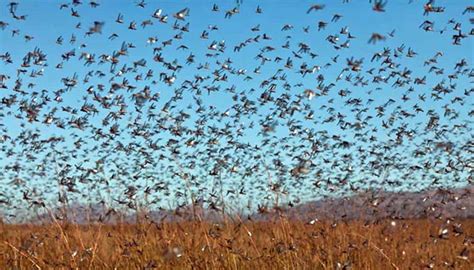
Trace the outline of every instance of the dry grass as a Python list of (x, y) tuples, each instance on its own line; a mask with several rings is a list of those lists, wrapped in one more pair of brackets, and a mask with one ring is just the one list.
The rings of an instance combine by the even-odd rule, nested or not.
[[(311, 224), (280, 219), (273, 222), (231, 222), (224, 224), (216, 224), (201, 222), (157, 223), (147, 222), (136, 225), (125, 224), (119, 225), (105, 225), (101, 224), (87, 225), (64, 224), (42, 225), (0, 225), (0, 269), (49, 269), (53, 268), (98, 269), (297, 269), (350, 269), (343, 266), (350, 266), (354, 269), (422, 269), (430, 265), (439, 268), (471, 269), (470, 256), (459, 256), (465, 248), (472, 249), (472, 241), (474, 234), (474, 220), (455, 221), (450, 223), (428, 220), (415, 220), (397, 221), (393, 224), (388, 220), (368, 225), (358, 221), (334, 224), (318, 222)], [(448, 234), (440, 236), (440, 228), (447, 228)], [(455, 228), (454, 223), (462, 224), (463, 232)]]

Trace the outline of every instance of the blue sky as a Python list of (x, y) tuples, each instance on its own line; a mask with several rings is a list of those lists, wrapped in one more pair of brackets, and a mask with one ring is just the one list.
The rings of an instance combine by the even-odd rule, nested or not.
[[(185, 80), (194, 80), (197, 74), (207, 77), (217, 66), (216, 61), (232, 60), (232, 68), (245, 70), (253, 79), (244, 81), (245, 75), (229, 75), (228, 82), (217, 82), (221, 89), (208, 95), (205, 89), (200, 97), (206, 106), (214, 106), (219, 113), (231, 110), (234, 103), (231, 93), (225, 89), (234, 86), (238, 94), (242, 90), (253, 100), (257, 100), (263, 90), (259, 87), (263, 79), (273, 76), (279, 68), (293, 87), (288, 92), (279, 84), (274, 96), (286, 92), (294, 99), (306, 89), (316, 89), (318, 75), (323, 74), (326, 84), (335, 83), (328, 95), (302, 101), (314, 111), (316, 119), (325, 120), (330, 114), (325, 106), (333, 106), (336, 111), (353, 120), (355, 114), (337, 93), (342, 89), (351, 90), (351, 98), (372, 99), (374, 103), (369, 108), (371, 115), (375, 115), (374, 108), (392, 98), (396, 102), (387, 108), (387, 115), (398, 107), (411, 111), (416, 103), (426, 111), (433, 110), (443, 116), (443, 106), (472, 87), (472, 80), (466, 75), (460, 75), (455, 81), (456, 89), (439, 100), (430, 99), (431, 89), (453, 72), (455, 64), (463, 58), (471, 65), (473, 58), (472, 36), (463, 39), (460, 45), (452, 45), (453, 25), (447, 23), (451, 19), (462, 24), (462, 32), (469, 33), (472, 27), (469, 21), (469, 14), (461, 15), (471, 1), (436, 1), (436, 5), (445, 7), (445, 12), (423, 16), (423, 1), (391, 1), (385, 6), (386, 12), (374, 12), (369, 1), (316, 1), (326, 6), (323, 10), (305, 13), (315, 1), (254, 1), (244, 0), (239, 7), (240, 12), (229, 19), (224, 18), (224, 12), (236, 6), (235, 1), (147, 1), (145, 8), (139, 8), (134, 1), (100, 1), (100, 7), (91, 8), (85, 0), (83, 5), (59, 9), (60, 1), (22, 1), (16, 10), (19, 15), (28, 14), (25, 21), (14, 20), (7, 11), (6, 1), (0, 10), (0, 20), (10, 24), (0, 33), (0, 54), (10, 53), (14, 63), (0, 65), (0, 74), (9, 74), (8, 90), (0, 90), (0, 98), (11, 96), (17, 71), (25, 54), (37, 47), (47, 54), (47, 67), (32, 66), (28, 71), (44, 68), (44, 76), (33, 78), (21, 74), (24, 87), (27, 92), (45, 90), (51, 95), (63, 86), (61, 79), (77, 73), (80, 83), (62, 96), (64, 100), (61, 104), (49, 103), (41, 112), (42, 116), (54, 107), (60, 108), (57, 115), (67, 120), (70, 116), (60, 110), (62, 105), (80, 109), (88, 87), (103, 84), (109, 89), (110, 81), (109, 64), (98, 65), (100, 55), (119, 50), (123, 42), (132, 43), (137, 47), (129, 50), (128, 56), (121, 57), (116, 71), (124, 65), (133, 66), (133, 62), (145, 59), (148, 66), (136, 68), (138, 72), (115, 77), (115, 83), (127, 79), (139, 90), (150, 84), (152, 93), (161, 96), (155, 105), (161, 109)], [(219, 158), (208, 154), (205, 146), (196, 151), (198, 165), (194, 168), (186, 168), (188, 160), (177, 156), (176, 161), (160, 161), (151, 168), (139, 169), (140, 154), (134, 153), (133, 159), (123, 153), (110, 150), (103, 152), (93, 148), (100, 143), (90, 136), (91, 130), (63, 129), (37, 122), (29, 123), (4, 112), (20, 113), (12, 108), (2, 108), (5, 115), (0, 118), (10, 137), (15, 138), (21, 131), (38, 129), (41, 138), (45, 139), (51, 136), (63, 136), (64, 140), (55, 150), (67, 154), (72, 159), (57, 166), (79, 165), (90, 168), (102, 157), (117, 157), (120, 165), (116, 166), (106, 158), (103, 179), (109, 179), (109, 188), (96, 178), (79, 187), (83, 194), (70, 194), (71, 198), (82, 200), (96, 200), (95, 194), (112, 202), (123, 197), (123, 189), (130, 185), (137, 186), (141, 190), (160, 181), (169, 182), (171, 187), (169, 196), (154, 195), (163, 199), (158, 205), (171, 205), (178, 200), (176, 192), (186, 192), (185, 183), (169, 170), (183, 168), (197, 179), (191, 190), (205, 198), (210, 191), (203, 191), (217, 180), (206, 173)], [(273, 154), (282, 148), (278, 145), (263, 149), (261, 158), (246, 152), (234, 162), (271, 168), (269, 174), (261, 171), (242, 180), (242, 175), (223, 175), (226, 189), (245, 187), (248, 191), (246, 196), (231, 199), (243, 205), (249, 201), (261, 203), (261, 193), (273, 195), (268, 189), (269, 183), (278, 182), (290, 192), (286, 200), (309, 200), (330, 194), (347, 194), (349, 186), (314, 188), (314, 174), (296, 181), (287, 174), (278, 176), (272, 169)], [(411, 99), (403, 103), (401, 98), (409, 87), (392, 87), (393, 79), (387, 84), (370, 83), (365, 87), (355, 86), (345, 80), (335, 81), (349, 58), (364, 59), (363, 70), (364, 79), (373, 79), (365, 72), (372, 67), (378, 69), (381, 62), (370, 62), (373, 54), (387, 48), (392, 50), (403, 45), (419, 54), (414, 58), (401, 57), (394, 60), (400, 65), (396, 70), (411, 69), (411, 79), (426, 76), (427, 85), (413, 85), (413, 92), (408, 93)], [(31, 149), (29, 145), (16, 145), (6, 142), (4, 146), (17, 152), (8, 156), (4, 147), (0, 154), (0, 168), (7, 168), (18, 161), (26, 170), (16, 173), (6, 169), (0, 176), (0, 190), (19, 200), (22, 194), (18, 191), (37, 189), (39, 197), (56, 199), (58, 186), (50, 155), (45, 159), (50, 161), (46, 175), (32, 175), (28, 168), (36, 168), (49, 150), (32, 154), (40, 160), (29, 161), (24, 158)], [(167, 61), (175, 60), (183, 66), (172, 86), (159, 81), (159, 72), (166, 72), (160, 64), (153, 61), (153, 48), (181, 32), (171, 28), (176, 19), (171, 15), (184, 8), (190, 8), (189, 17), (177, 23), (182, 26), (189, 22), (189, 32), (182, 33), (183, 39), (174, 39), (171, 46), (164, 47), (160, 52)], [(223, 128), (226, 124), (245, 127), (243, 135), (236, 140), (257, 147), (266, 137), (257, 134), (262, 130), (257, 123), (270, 114), (275, 107), (272, 103), (258, 106), (258, 113), (242, 117), (236, 122), (232, 119), (209, 120), (207, 125)], [(400, 185), (390, 186), (370, 179), (372, 172), (367, 172), (356, 163), (349, 181), (364, 187), (373, 186), (398, 190), (430, 188), (432, 181), (416, 175), (408, 179), (402, 179)], [(398, 151), (408, 167), (421, 162), (411, 155), (411, 151), (434, 134), (423, 132), (428, 118), (424, 113), (407, 120), (396, 120), (395, 126), (406, 124), (406, 128), (417, 130), (419, 135), (412, 140), (403, 142)], [(449, 106), (461, 114), (456, 120), (441, 116), (440, 124), (455, 125), (468, 123), (470, 132), (458, 134), (454, 131), (447, 133), (445, 139), (462, 143), (472, 139), (472, 121), (468, 114), (472, 109), (472, 98), (466, 97), (464, 104), (454, 103)], [(364, 149), (370, 149), (371, 144), (354, 138), (354, 130), (342, 130), (333, 123), (325, 124), (304, 118), (304, 113), (297, 113), (293, 118), (301, 121), (305, 128), (347, 138)], [(199, 116), (194, 111), (196, 95), (187, 89), (172, 112), (184, 111), (191, 115), (184, 125), (192, 128)], [(277, 121), (274, 141), (287, 141), (291, 146), (300, 143), (301, 135), (291, 135), (285, 124), (287, 119)], [(383, 143), (393, 136), (380, 126), (388, 119), (373, 117), (365, 128)], [(130, 92), (118, 92), (125, 97), (128, 116), (117, 122), (123, 130), (131, 130), (126, 127), (130, 120), (146, 113), (135, 111)], [(252, 72), (260, 63), (254, 58), (264, 46), (272, 46), (276, 50), (262, 53), (273, 60), (277, 55), (283, 59), (278, 63), (272, 61), (262, 66), (260, 75)], [(437, 174), (442, 178), (441, 185), (456, 186), (467, 184), (468, 173), (464, 170), (457, 175)], [(337, 50), (326, 39), (328, 35), (339, 35), (339, 45), (348, 39), (339, 31), (346, 26), (355, 39), (351, 40), (349, 48)], [(423, 63), (438, 52), (443, 52), (435, 66), (446, 70), (444, 75), (431, 74)], [(146, 145), (144, 139), (131, 137), (130, 133), (125, 132), (111, 141), (115, 143)], [(205, 53), (214, 53), (207, 48), (213, 42), (225, 41), (226, 51), (215, 58), (206, 57)], [(116, 181), (112, 176), (120, 171), (117, 167), (139, 174), (136, 181)], [(253, 43), (234, 53), (233, 47), (248, 39), (264, 33), (272, 38)], [(306, 43), (317, 56), (312, 58), (304, 54), (301, 59), (294, 57), (292, 51), (297, 51), (300, 42)], [(318, 72), (302, 77), (297, 71), (302, 62), (322, 68)], [(84, 35), (94, 21), (105, 22), (102, 34)], [(85, 152), (77, 151), (78, 157), (71, 157), (69, 152), (79, 136), (83, 141)], [(95, 54), (96, 63), (86, 67), (78, 58), (83, 53)], [(165, 25), (150, 17), (157, 8), (170, 17)], [(61, 55), (74, 49), (77, 56), (64, 63), (62, 70), (54, 67), (62, 61)], [(326, 159), (334, 160), (346, 151), (356, 155), (355, 148), (324, 153)], [(98, 115), (88, 118), (93, 127), (98, 127), (108, 111), (101, 109)], [(151, 136), (163, 145), (173, 136), (164, 130)], [(92, 76), (87, 84), (81, 81), (90, 70), (106, 72), (106, 77)], [(426, 20), (435, 21), (435, 32), (425, 32), (419, 26)], [(387, 40), (372, 44), (367, 43), (373, 32), (387, 36)], [(134, 77), (140, 73), (144, 76), (150, 68), (155, 73), (151, 80), (134, 81)], [(9, 184), (16, 176), (26, 180), (26, 186), (14, 188)], [(406, 173), (406, 169), (389, 169), (388, 174), (394, 179)], [(281, 159), (290, 167), (296, 165), (292, 157), (282, 153)], [(288, 56), (293, 58), (295, 68), (287, 69), (283, 67)], [(211, 67), (209, 71), (197, 69), (198, 64), (208, 62)], [(454, 157), (433, 154), (434, 158), (446, 162)], [(195, 63), (188, 65), (184, 63), (191, 52), (195, 57)], [(320, 20), (329, 23), (324, 30), (317, 31)], [(136, 21), (137, 31), (126, 29), (131, 21)], [(142, 29), (141, 22), (150, 19), (154, 24)], [(150, 36), (159, 39), (155, 45), (146, 44)], [(124, 24), (114, 22), (120, 12), (124, 17)], [(210, 32), (208, 40), (199, 38), (203, 30)], [(71, 17), (71, 8), (80, 13), (80, 18)], [(214, 3), (219, 4), (220, 12), (210, 11)], [(34, 40), (25, 43), (23, 35), (32, 35)], [(328, 164), (319, 166), (331, 177)], [(337, 22), (331, 22), (334, 14), (343, 15)], [(425, 94), (428, 98), (421, 103), (416, 97)], [(254, 13), (258, 5), (263, 9), (262, 15)], [(19, 28), (20, 34), (12, 38), (11, 32)], [(290, 31), (280, 31), (287, 24), (293, 27)], [(62, 46), (55, 42), (61, 35), (64, 40)], [(73, 34), (78, 38), (73, 45), (69, 41)], [(288, 40), (292, 49), (281, 48)], [(217, 26), (219, 30), (209, 31), (211, 24)], [(119, 36), (113, 40), (108, 38), (113, 32)], [(176, 50), (181, 45), (188, 46), (188, 50)], [(260, 24), (259, 33), (250, 30)], [(34, 88), (26, 89), (26, 84), (35, 83)], [(250, 121), (255, 121), (255, 128), (248, 128)], [(338, 54), (337, 64), (330, 60)], [(223, 138), (220, 148), (228, 146)], [(310, 26), (308, 34), (302, 30)], [(229, 149), (221, 153), (233, 154)], [(143, 176), (151, 173), (150, 180)], [(394, 37), (387, 35), (394, 30)], [(93, 102), (90, 95), (86, 102)], [(323, 158), (315, 158), (315, 164)], [(378, 132), (370, 131), (377, 126)], [(81, 29), (75, 27), (80, 21)], [(157, 157), (162, 152), (153, 152)]]

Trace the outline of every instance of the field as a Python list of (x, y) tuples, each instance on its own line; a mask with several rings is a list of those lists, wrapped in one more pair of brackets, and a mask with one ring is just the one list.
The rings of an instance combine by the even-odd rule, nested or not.
[(472, 269), (472, 247), (474, 236), (474, 220), (457, 220), (449, 222), (438, 220), (385, 220), (369, 224), (359, 221), (333, 223), (316, 221), (310, 222), (290, 221), (282, 217), (273, 221), (264, 222), (235, 220), (217, 224), (206, 222), (189, 221), (164, 223), (144, 222), (137, 224), (118, 224), (114, 225), (98, 224), (85, 225), (53, 223), (48, 225), (0, 225), (0, 269), (183, 269), (410, 269), (423, 269), (427, 268), (446, 269)]

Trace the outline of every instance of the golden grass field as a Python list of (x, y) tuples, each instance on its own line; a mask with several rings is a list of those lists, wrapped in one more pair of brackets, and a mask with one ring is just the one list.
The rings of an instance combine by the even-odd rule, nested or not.
[(320, 222), (305, 223), (281, 218), (274, 221), (257, 222), (253, 221), (219, 223), (185, 221), (173, 223), (163, 223), (145, 222), (137, 224), (106, 225), (102, 224), (84, 225), (54, 223), (49, 225), (0, 225), (0, 269), (268, 269), (426, 269), (430, 267), (437, 269), (473, 269), (471, 254), (474, 236), (474, 220), (453, 221), (449, 222), (437, 220), (386, 220), (371, 224), (358, 221), (342, 222), (335, 224)]

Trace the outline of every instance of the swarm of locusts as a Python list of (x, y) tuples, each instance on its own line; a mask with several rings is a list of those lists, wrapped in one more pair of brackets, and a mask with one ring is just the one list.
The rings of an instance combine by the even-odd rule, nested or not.
[[(468, 1), (332, 1), (260, 3), (253, 1), (180, 2), (71, 0), (62, 2), (4, 1), (0, 6), (0, 269), (100, 268), (109, 269), (223, 268), (322, 269), (444, 268), (465, 269), (472, 268), (474, 147), (473, 128), (474, 105), (473, 30), (473, 5)], [(359, 12), (364, 28), (352, 18)]]

